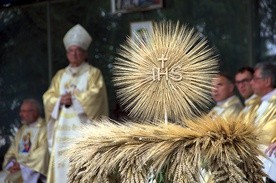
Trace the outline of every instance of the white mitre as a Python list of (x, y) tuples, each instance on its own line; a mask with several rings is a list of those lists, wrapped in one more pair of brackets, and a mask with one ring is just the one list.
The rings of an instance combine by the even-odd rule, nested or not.
[(66, 49), (67, 51), (70, 46), (74, 45), (78, 46), (85, 50), (87, 50), (89, 46), (92, 41), (92, 39), (91, 37), (85, 29), (79, 24), (77, 24), (68, 31), (65, 35), (63, 39), (63, 41)]

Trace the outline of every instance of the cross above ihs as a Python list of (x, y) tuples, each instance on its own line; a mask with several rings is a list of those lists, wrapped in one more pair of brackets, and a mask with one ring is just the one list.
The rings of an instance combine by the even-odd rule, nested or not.
[(160, 81), (162, 76), (165, 76), (165, 79), (168, 81), (170, 79), (176, 82), (181, 81), (183, 78), (181, 71), (181, 68), (178, 66), (174, 67), (173, 65), (170, 70), (166, 67), (165, 66), (165, 62), (169, 61), (168, 60), (168, 59), (162, 52), (162, 56), (156, 61), (161, 62), (161, 68), (159, 67), (152, 68), (152, 77), (153, 81)]

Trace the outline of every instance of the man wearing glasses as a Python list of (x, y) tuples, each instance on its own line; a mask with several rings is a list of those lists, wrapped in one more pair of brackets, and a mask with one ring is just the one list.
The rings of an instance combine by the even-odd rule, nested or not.
[[(256, 65), (254, 74), (252, 79), (250, 83), (255, 94), (261, 97), (261, 102), (260, 106), (256, 112), (256, 117), (255, 124), (261, 127), (264, 132), (264, 139), (267, 144), (268, 145), (276, 142), (276, 84), (276, 64), (271, 62), (261, 62)], [(267, 182), (276, 182), (276, 159), (274, 155), (269, 159), (261, 158), (263, 162), (264, 166), (264, 172), (268, 175)], [(262, 148), (264, 150), (268, 147), (266, 146)]]
[(252, 87), (250, 83), (253, 77), (254, 71), (254, 69), (250, 67), (243, 67), (237, 71), (235, 75), (235, 84), (240, 94), (244, 100), (244, 104), (245, 106), (241, 112), (241, 113), (239, 114), (243, 116), (245, 121), (248, 122), (252, 122), (252, 114), (256, 114), (256, 110), (257, 110), (261, 102), (260, 97), (254, 94)]

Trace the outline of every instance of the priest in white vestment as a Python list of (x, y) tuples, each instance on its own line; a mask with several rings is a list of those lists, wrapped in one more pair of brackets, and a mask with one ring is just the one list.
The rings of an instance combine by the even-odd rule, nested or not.
[[(255, 124), (261, 128), (263, 132), (264, 141), (266, 145), (260, 148), (265, 151), (269, 145), (276, 142), (276, 67), (275, 63), (265, 62), (260, 62), (255, 66), (255, 70), (253, 78), (251, 84), (255, 94), (261, 97), (261, 102), (260, 106), (257, 110), (255, 116), (256, 114)], [(270, 156), (272, 157), (267, 156), (266, 158), (260, 158), (263, 162), (264, 166), (264, 171), (268, 176), (268, 182), (276, 182), (276, 156)]]
[(108, 104), (105, 83), (100, 70), (92, 66), (87, 63), (87, 50), (92, 40), (92, 39), (88, 33), (81, 25), (77, 24), (67, 32), (63, 40), (67, 52), (66, 56), (70, 64), (66, 68), (59, 70), (53, 78), (49, 89), (43, 94), (43, 99), (46, 117), (48, 124), (48, 141), (51, 154), (50, 164), (47, 183), (67, 183), (67, 175), (69, 167), (68, 159), (65, 156), (66, 148), (70, 146), (70, 141), (78, 136), (77, 131), (81, 124), (90, 123), (95, 119), (104, 116), (108, 116)]
[(222, 73), (218, 73), (220, 74), (214, 79), (213, 83), (213, 87), (212, 96), (215, 102), (216, 102), (216, 106), (207, 114), (213, 118), (217, 118), (215, 117), (220, 116), (226, 118), (230, 118), (239, 114), (243, 107), (242, 103), (236, 95), (234, 95), (234, 85), (232, 79), (228, 76)]
[(254, 92), (250, 83), (253, 77), (254, 71), (254, 69), (250, 67), (242, 67), (236, 72), (235, 77), (235, 84), (241, 96), (244, 100), (244, 107), (240, 113), (239, 115), (240, 115), (245, 122), (254, 122), (254, 117), (251, 115), (254, 115), (259, 106), (261, 102), (261, 98), (254, 94)]
[(32, 99), (27, 99), (22, 102), (19, 114), (23, 125), (17, 132), (13, 141), (10, 147), (4, 157), (3, 170), (0, 174), (0, 183), (29, 183), (46, 182), (46, 178), (48, 169), (49, 158), (47, 138), (47, 127), (45, 122), (40, 116), (40, 108), (39, 104), (36, 100)]

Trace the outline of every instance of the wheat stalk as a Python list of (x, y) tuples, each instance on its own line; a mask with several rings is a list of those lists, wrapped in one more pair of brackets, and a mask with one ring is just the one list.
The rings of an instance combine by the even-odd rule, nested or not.
[(162, 122), (156, 124), (144, 123), (137, 123), (129, 122), (125, 124), (119, 124), (105, 120), (96, 125), (88, 127), (82, 131), (83, 137), (77, 140), (77, 142), (70, 150), (71, 168), (69, 176), (70, 182), (92, 182), (96, 180), (101, 182), (115, 176), (119, 177), (120, 182), (130, 182), (132, 183), (145, 182), (149, 174), (149, 168), (152, 167), (158, 174), (162, 169), (170, 182), (199, 182), (200, 167), (199, 164), (203, 162), (203, 167), (212, 172), (215, 178), (215, 182), (241, 182), (245, 181), (245, 177), (249, 177), (248, 182), (262, 182), (262, 178), (261, 163), (257, 157), (261, 153), (258, 148), (259, 140), (257, 137), (260, 136), (259, 132), (252, 123), (245, 123), (239, 119), (231, 120), (227, 120), (220, 118), (214, 120), (206, 117), (186, 121), (187, 127), (182, 126), (170, 123), (166, 125)]

